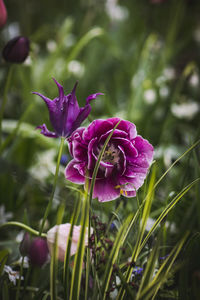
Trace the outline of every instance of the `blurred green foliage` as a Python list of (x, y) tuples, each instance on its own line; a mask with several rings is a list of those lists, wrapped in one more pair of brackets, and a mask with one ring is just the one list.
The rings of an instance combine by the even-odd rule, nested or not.
[[(106, 95), (92, 102), (92, 111), (85, 125), (95, 118), (103, 118), (118, 116), (135, 123), (139, 134), (148, 139), (155, 148), (155, 158), (157, 166), (157, 174), (159, 178), (171, 164), (200, 137), (199, 113), (200, 109), (200, 79), (199, 75), (200, 51), (200, 2), (193, 0), (169, 0), (156, 5), (147, 0), (138, 1), (134, 0), (119, 1), (99, 0), (55, 1), (51, 0), (35, 1), (22, 1), (7, 0), (8, 22), (0, 32), (0, 46), (2, 50), (7, 41), (16, 35), (25, 35), (30, 39), (31, 49), (29, 59), (22, 65), (14, 65), (3, 122), (3, 135), (4, 141), (10, 136), (9, 142), (1, 152), (0, 163), (0, 205), (4, 206), (6, 211), (12, 212), (14, 220), (23, 221), (37, 229), (50, 195), (57, 155), (58, 141), (42, 137), (35, 127), (45, 122), (51, 129), (45, 104), (36, 96), (31, 94), (32, 91), (40, 92), (52, 99), (57, 96), (57, 87), (51, 78), (53, 77), (64, 86), (66, 93), (70, 92), (76, 80), (79, 81), (77, 96), (80, 106), (84, 105), (87, 96), (95, 92), (102, 92)], [(198, 147), (181, 160), (162, 182), (156, 191), (153, 199), (151, 217), (156, 218), (173, 197), (174, 193), (178, 193), (182, 188), (200, 176), (200, 152)], [(172, 233), (169, 226), (166, 235), (167, 244), (173, 244), (188, 228), (192, 234), (200, 231), (200, 188), (197, 184), (181, 201), (168, 217), (169, 223), (177, 229)], [(64, 221), (69, 220), (76, 195), (69, 186), (75, 186), (65, 181), (62, 166), (52, 212), (49, 217), (50, 224), (55, 224), (55, 212), (60, 203), (65, 203), (66, 209)], [(94, 209), (104, 221), (108, 221), (109, 211), (115, 210), (116, 202), (100, 204), (96, 200), (93, 205)], [(4, 89), (10, 65), (1, 58), (0, 65), (0, 100), (2, 104)], [(138, 206), (135, 199), (124, 199), (124, 210), (120, 214), (121, 219)], [(7, 239), (10, 252), (17, 243), (15, 239), (16, 231), (8, 231), (3, 232), (2, 237)], [(199, 272), (200, 266), (199, 262), (189, 269), (189, 273)], [(138, 194), (141, 200), (145, 189), (145, 185)], [(64, 153), (69, 153), (66, 144)], [(199, 280), (197, 275), (195, 280)]]

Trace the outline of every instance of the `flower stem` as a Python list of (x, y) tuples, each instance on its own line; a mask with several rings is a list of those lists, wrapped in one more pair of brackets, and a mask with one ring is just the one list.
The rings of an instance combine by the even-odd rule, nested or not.
[(2, 136), (2, 121), (5, 108), (7, 100), (7, 96), (8, 90), (10, 86), (11, 79), (13, 70), (13, 65), (11, 65), (9, 69), (6, 82), (4, 90), (2, 106), (1, 105), (0, 116), (0, 144), (1, 146)]
[(56, 187), (58, 176), (60, 164), (61, 157), (64, 144), (64, 142), (65, 138), (63, 136), (61, 139), (59, 150), (57, 162), (55, 174), (53, 187), (51, 195), (47, 208), (46, 208), (42, 222), (41, 229), (40, 227), (39, 235), (41, 236), (43, 231), (44, 225), (49, 213), (52, 206), (52, 204)]

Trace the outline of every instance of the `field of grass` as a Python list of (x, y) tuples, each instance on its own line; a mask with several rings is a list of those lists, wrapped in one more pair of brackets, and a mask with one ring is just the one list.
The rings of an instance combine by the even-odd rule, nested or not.
[[(25, 62), (12, 63), (7, 51), (0, 59), (0, 299), (7, 300), (52, 299), (86, 299), (187, 300), (200, 299), (200, 127), (200, 4), (198, 0), (121, 0), (33, 1), (8, 1), (5, 2), (7, 13), (7, 21), (0, 29), (0, 51), (5, 53), (5, 45), (15, 37), (21, 36), (30, 42), (30, 49), (25, 45), (12, 44), (16, 59), (21, 51), (27, 51)], [(31, 92), (37, 92), (52, 100), (58, 97), (58, 88), (52, 78), (56, 79), (63, 87), (65, 95), (70, 94), (77, 80), (76, 96), (80, 107), (84, 107), (88, 94), (103, 93), (90, 102), (91, 112), (82, 122), (81, 127), (88, 127), (94, 120), (116, 118), (129, 121), (136, 126), (138, 135), (147, 140), (155, 149), (146, 171), (144, 183), (139, 189), (126, 183), (115, 187), (120, 190), (119, 197), (111, 201), (106, 200), (107, 194), (105, 185), (105, 199), (101, 202), (93, 196), (93, 190), (106, 162), (112, 164), (108, 155), (120, 123), (114, 125), (105, 137), (97, 153), (96, 163), (85, 171), (85, 185), (65, 179), (65, 169), (73, 158), (70, 149), (71, 133), (53, 138), (42, 135), (36, 127), (45, 123), (49, 131), (55, 131), (54, 124), (60, 124), (60, 115), (56, 122), (49, 119), (49, 112), (43, 100)], [(50, 244), (50, 231), (54, 226), (67, 223), (72, 225), (63, 228), (63, 236), (59, 236), (60, 231), (56, 230)], [(127, 185), (136, 196), (128, 197)], [(113, 157), (116, 164), (123, 158)], [(70, 248), (76, 247), (75, 253), (70, 253)], [(64, 246), (63, 259), (59, 258)], [(75, 228), (78, 238), (74, 241)], [(105, 184), (109, 176), (105, 175)]]

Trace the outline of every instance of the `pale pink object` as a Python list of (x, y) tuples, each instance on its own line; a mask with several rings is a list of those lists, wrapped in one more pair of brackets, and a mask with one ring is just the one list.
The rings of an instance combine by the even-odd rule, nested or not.
[(0, 28), (4, 26), (7, 20), (7, 11), (4, 3), (3, 0), (0, 0)]
[[(50, 229), (47, 233), (47, 241), (50, 253), (52, 253), (55, 242), (56, 231), (57, 232), (58, 254), (58, 258), (60, 261), (64, 261), (67, 243), (68, 238), (70, 231), (71, 226), (70, 222), (65, 224), (57, 225)], [(81, 225), (78, 226), (74, 225), (73, 230), (71, 245), (70, 255), (72, 256), (73, 255), (77, 252), (78, 244), (79, 239), (81, 230)], [(89, 245), (88, 244), (88, 228), (86, 228), (85, 241), (85, 246)], [(91, 227), (91, 235), (93, 231)]]

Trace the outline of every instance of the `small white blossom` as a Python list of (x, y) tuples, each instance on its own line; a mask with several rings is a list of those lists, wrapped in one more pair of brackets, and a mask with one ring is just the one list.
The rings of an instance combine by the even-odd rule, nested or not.
[(56, 50), (57, 46), (56, 42), (53, 40), (48, 40), (46, 45), (47, 49), (50, 53), (54, 52)]
[(172, 67), (168, 67), (164, 69), (163, 74), (165, 76), (167, 80), (171, 80), (175, 78), (175, 69)]
[(169, 93), (169, 88), (167, 86), (163, 86), (159, 89), (159, 93), (162, 98), (164, 98), (168, 97)]
[(0, 224), (4, 224), (5, 223), (13, 217), (13, 213), (11, 212), (7, 212), (5, 211), (5, 207), (6, 206), (2, 205), (0, 207)]
[(108, 16), (109, 16), (111, 20), (116, 21), (122, 21), (128, 18), (129, 13), (126, 7), (118, 5), (117, 2), (117, 0), (107, 0), (105, 6), (106, 12)]
[(54, 158), (55, 158), (56, 154), (55, 150), (53, 149), (45, 151), (44, 151), (38, 154), (37, 157), (37, 163), (32, 166), (29, 171), (34, 178), (40, 180), (44, 180), (48, 178), (49, 176), (50, 175), (55, 173), (56, 165)]
[(195, 30), (193, 34), (193, 36), (196, 42), (199, 43), (200, 43), (200, 26), (198, 26)]
[(68, 65), (68, 69), (70, 73), (80, 78), (81, 77), (83, 76), (85, 72), (85, 68), (83, 64), (76, 60), (72, 60)]
[(149, 90), (145, 90), (144, 93), (144, 99), (147, 104), (151, 104), (155, 103), (156, 99), (156, 94), (155, 90), (151, 89), (147, 89)]
[(199, 112), (199, 104), (193, 101), (188, 101), (190, 102), (179, 104), (173, 103), (171, 107), (172, 114), (176, 117), (179, 118), (184, 118), (190, 120)]
[[(5, 271), (8, 275), (10, 281), (15, 285), (16, 285), (16, 279), (17, 281), (20, 277), (20, 275), (18, 271), (11, 270), (13, 269), (9, 266), (7, 265), (5, 265), (4, 268), (4, 273)], [(24, 278), (25, 277), (21, 276), (21, 280), (24, 280)]]
[(192, 74), (192, 75), (189, 80), (189, 84), (193, 87), (197, 87), (199, 84), (199, 77), (197, 73), (196, 73)]

